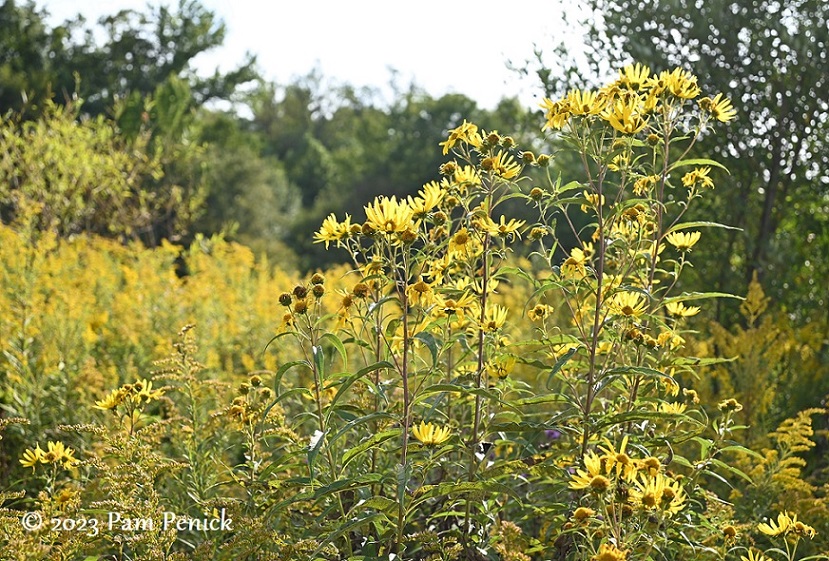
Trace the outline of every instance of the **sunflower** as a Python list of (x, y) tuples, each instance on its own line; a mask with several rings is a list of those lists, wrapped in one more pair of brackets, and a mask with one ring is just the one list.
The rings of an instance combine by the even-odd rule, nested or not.
[(646, 306), (647, 302), (641, 294), (627, 291), (623, 291), (615, 294), (609, 301), (609, 306), (612, 313), (616, 315), (628, 317), (640, 317), (646, 310)]
[(733, 107), (730, 100), (726, 98), (722, 98), (722, 92), (713, 98), (706, 97), (699, 100), (699, 105), (702, 110), (710, 113), (712, 117), (722, 122), (727, 122), (735, 118), (737, 112)]
[(441, 444), (449, 439), (451, 435), (451, 430), (447, 427), (439, 427), (431, 423), (421, 422), (421, 425), (412, 427), (412, 434), (419, 442), (425, 446), (433, 446)]
[(34, 450), (30, 449), (26, 449), (23, 454), (23, 457), (19, 460), (21, 464), (25, 467), (30, 467), (34, 470), (37, 463), (45, 463), (43, 460), (44, 454), (45, 454), (38, 444)]
[(413, 220), (413, 211), (405, 201), (398, 201), (394, 195), (390, 198), (381, 196), (365, 207), (366, 217), (366, 224), (372, 230), (382, 232), (386, 234), (401, 233), (411, 228)]
[(670, 302), (666, 304), (666, 309), (669, 314), (675, 317), (689, 317), (697, 315), (700, 311), (700, 308), (696, 306), (686, 306), (681, 302)]
[(666, 235), (666, 239), (668, 242), (680, 251), (684, 252), (690, 250), (699, 240), (702, 234), (698, 231), (685, 233), (683, 232), (672, 232)]

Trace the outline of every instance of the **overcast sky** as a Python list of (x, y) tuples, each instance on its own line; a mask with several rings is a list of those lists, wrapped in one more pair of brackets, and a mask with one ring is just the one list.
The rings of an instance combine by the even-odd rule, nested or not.
[[(535, 83), (518, 83), (518, 75), (507, 69), (506, 60), (521, 61), (532, 57), (534, 43), (549, 44), (551, 38), (574, 32), (564, 29), (556, 0), (524, 0), (508, 10), (507, 3), (490, 1), (422, 0), (418, 2), (318, 0), (312, 1), (203, 0), (203, 4), (224, 20), (228, 31), (224, 46), (196, 60), (201, 70), (212, 71), (217, 66), (227, 71), (242, 61), (246, 51), (255, 53), (265, 78), (284, 84), (318, 67), (324, 77), (358, 86), (385, 86), (390, 80), (389, 68), (397, 69), (401, 85), (407, 86), (412, 80), (435, 97), (450, 92), (462, 93), (491, 108), (502, 97), (516, 95), (528, 105), (537, 103)], [(36, 0), (37, 5), (49, 10), (54, 25), (81, 12), (90, 23), (126, 7), (146, 12), (147, 0)]]

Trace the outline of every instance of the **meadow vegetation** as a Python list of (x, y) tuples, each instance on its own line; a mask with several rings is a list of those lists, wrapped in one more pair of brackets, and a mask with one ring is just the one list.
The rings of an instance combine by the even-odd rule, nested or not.
[[(378, 195), (357, 214), (330, 214), (309, 241), (352, 262), (302, 274), (257, 258), (249, 248), (217, 237), (196, 236), (186, 247), (165, 240), (150, 248), (135, 239), (151, 209), (174, 207), (181, 177), (140, 134), (124, 145), (107, 143), (105, 120), (79, 123), (56, 110), (25, 126), (5, 120), (0, 178), (16, 188), (0, 190), (4, 222), (0, 227), (0, 446), (0, 543), (3, 559), (552, 560), (612, 561), (670, 559), (788, 561), (824, 558), (829, 554), (829, 479), (813, 449), (824, 444), (826, 376), (820, 317), (805, 325), (772, 311), (756, 277), (738, 294), (685, 288), (707, 235), (731, 226), (696, 218), (693, 209), (728, 184), (728, 170), (716, 160), (693, 155), (741, 110), (720, 92), (703, 91), (695, 76), (680, 68), (663, 70), (628, 64), (603, 88), (572, 90), (543, 104), (548, 151), (525, 145), (508, 134), (464, 120), (431, 149), (442, 156), (437, 178), (409, 196)], [(21, 138), (40, 139), (51, 121), (102, 163), (95, 170), (36, 168)], [(96, 183), (113, 191), (121, 218), (103, 238), (81, 223), (106, 224), (85, 203)], [(738, 328), (700, 319), (721, 300), (736, 301), (742, 319)], [(232, 520), (231, 526), (163, 525), (167, 512), (193, 520)], [(129, 156), (152, 183), (117, 174)], [(75, 188), (54, 200), (53, 182)], [(33, 512), (43, 518), (43, 527), (26, 528)]]

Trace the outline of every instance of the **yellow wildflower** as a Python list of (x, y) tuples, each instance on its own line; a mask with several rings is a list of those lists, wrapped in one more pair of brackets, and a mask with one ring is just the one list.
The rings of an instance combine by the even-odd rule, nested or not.
[(567, 101), (569, 110), (572, 114), (577, 116), (582, 115), (598, 115), (605, 109), (606, 103), (606, 98), (595, 91), (571, 90), (567, 96)]
[(447, 427), (439, 427), (431, 423), (420, 422), (421, 424), (412, 428), (412, 435), (425, 446), (432, 446), (441, 444), (449, 439), (451, 435), (451, 430)]
[(698, 231), (692, 232), (680, 232), (676, 231), (667, 234), (666, 239), (668, 242), (682, 252), (690, 250), (699, 240), (702, 234)]
[(476, 169), (473, 166), (467, 165), (457, 169), (453, 172), (454, 184), (460, 193), (465, 194), (469, 187), (477, 186), (481, 184), (481, 179)]
[(730, 100), (726, 98), (722, 98), (722, 93), (716, 95), (713, 99), (706, 97), (699, 100), (699, 105), (702, 110), (710, 113), (712, 117), (722, 122), (727, 122), (734, 119), (737, 112), (733, 107)]
[(596, 209), (600, 206), (604, 206), (606, 199), (604, 195), (599, 196), (599, 194), (595, 193), (588, 193), (587, 191), (583, 191), (583, 195), (586, 200), (586, 204), (582, 204), (580, 208), (581, 208), (582, 212), (587, 212), (591, 209)]
[(495, 305), (486, 310), (484, 321), (481, 329), (486, 332), (490, 333), (502, 328), (505, 324), (508, 312), (508, 308), (504, 306)]
[(714, 187), (713, 180), (709, 177), (710, 167), (705, 167), (697, 168), (685, 174), (682, 178), (682, 182), (684, 186), (690, 189), (695, 188), (696, 186), (712, 188)]
[(563, 128), (571, 116), (569, 108), (569, 102), (566, 100), (553, 101), (549, 98), (545, 98), (540, 106), (545, 110), (545, 116), (546, 122), (544, 128), (547, 129), (557, 130)]
[(748, 549), (748, 556), (740, 556), (741, 561), (772, 561), (761, 552), (753, 549)]
[(627, 550), (622, 550), (610, 543), (602, 543), (596, 555), (591, 557), (591, 561), (626, 561), (627, 557)]
[(700, 90), (697, 84), (697, 77), (685, 71), (680, 68), (676, 68), (670, 73), (663, 73), (665, 77), (659, 76), (664, 79), (667, 90), (675, 96), (681, 99), (694, 99), (699, 95)]
[(651, 476), (647, 476), (643, 474), (629, 491), (632, 502), (644, 510), (660, 510), (670, 516), (679, 512), (684, 508), (686, 500), (685, 493), (680, 483), (661, 473)]
[(697, 315), (700, 311), (700, 308), (696, 306), (686, 306), (681, 302), (670, 302), (666, 304), (666, 309), (669, 314), (676, 317), (689, 317)]
[(351, 233), (352, 226), (351, 222), (351, 218), (348, 214), (342, 223), (337, 221), (335, 214), (331, 213), (323, 222), (319, 230), (314, 236), (314, 243), (325, 243), (327, 250), (331, 241), (340, 241), (348, 237)]
[(443, 155), (447, 155), (450, 150), (459, 142), (464, 142), (477, 148), (481, 147), (483, 141), (481, 135), (479, 134), (477, 125), (467, 122), (465, 119), (461, 125), (450, 131), (446, 141), (439, 143), (443, 148)]
[(374, 230), (388, 234), (395, 233), (402, 233), (411, 227), (413, 219), (413, 211), (405, 201), (398, 201), (394, 195), (390, 198), (381, 196), (365, 207), (367, 221), (365, 222)]
[(635, 292), (623, 291), (613, 295), (608, 304), (610, 309), (613, 314), (628, 317), (640, 317), (646, 310), (647, 302), (641, 294)]
[(487, 157), (482, 160), (480, 165), (483, 170), (494, 174), (504, 179), (510, 180), (520, 175), (521, 167), (515, 160), (513, 156), (500, 150), (496, 155)]
[(648, 81), (651, 70), (645, 65), (637, 64), (633, 65), (627, 65), (620, 71), (620, 75), (618, 81), (619, 85), (629, 90), (638, 91), (644, 88)]
[(621, 133), (631, 135), (637, 133), (643, 129), (647, 123), (642, 114), (643, 105), (640, 99), (635, 96), (631, 96), (627, 101), (621, 100), (616, 102), (610, 110), (605, 113), (605, 117), (611, 126)]
[(624, 435), (619, 451), (617, 451), (605, 438), (605, 446), (598, 447), (604, 454), (600, 457), (604, 463), (606, 473), (609, 474), (614, 471), (616, 477), (630, 481), (634, 479), (638, 468), (635, 461), (626, 453), (626, 447), (628, 443), (628, 435)]
[(119, 388), (111, 391), (104, 399), (96, 401), (95, 406), (97, 409), (108, 410), (114, 409), (123, 402), (127, 395), (123, 388)]
[(586, 489), (590, 489), (597, 492), (604, 492), (610, 487), (611, 483), (602, 473), (603, 459), (595, 453), (590, 450), (584, 457), (585, 469), (577, 468), (575, 473), (571, 476), (572, 480), (569, 484), (570, 488), (575, 490)]
[(492, 235), (502, 237), (518, 237), (520, 240), (520, 234), (519, 230), (527, 223), (523, 220), (510, 219), (507, 223), (505, 216), (501, 215), (498, 223), (494, 222), (491, 217), (487, 216), (483, 218), (478, 222), (478, 226), (484, 231)]
[(30, 449), (26, 449), (23, 454), (23, 457), (19, 460), (21, 464), (25, 467), (30, 467), (34, 470), (37, 463), (45, 463), (43, 460), (44, 452), (38, 444), (34, 450)]
[(551, 306), (546, 305), (542, 304), (538, 304), (528, 311), (528, 316), (531, 321), (542, 321), (546, 317), (550, 315), (554, 310)]
[(780, 512), (777, 519), (777, 523), (771, 521), (768, 523), (760, 523), (758, 526), (758, 530), (763, 533), (770, 536), (775, 536), (787, 533), (790, 529), (796, 519), (796, 514), (794, 519), (790, 518), (786, 512)]
[(581, 248), (576, 247), (570, 251), (570, 255), (564, 262), (561, 268), (562, 275), (567, 278), (580, 278), (586, 276), (586, 267), (587, 257)]
[(662, 413), (678, 415), (683, 413), (687, 409), (687, 405), (685, 403), (675, 402), (667, 402), (661, 401), (658, 407), (658, 411)]

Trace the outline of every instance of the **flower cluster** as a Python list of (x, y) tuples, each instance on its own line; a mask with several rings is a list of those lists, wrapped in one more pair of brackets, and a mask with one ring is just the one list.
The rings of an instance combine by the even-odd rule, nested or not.
[[(652, 115), (671, 113), (678, 103), (698, 98), (701, 92), (695, 76), (679, 68), (653, 75), (648, 67), (638, 64), (628, 66), (621, 70), (616, 80), (597, 91), (587, 91), (573, 90), (560, 100), (544, 99), (541, 106), (546, 112), (546, 128), (555, 130), (564, 128), (574, 118), (600, 119), (608, 124), (620, 134), (633, 135), (647, 129)], [(698, 100), (697, 107), (704, 118), (727, 122), (735, 118), (736, 112), (730, 101), (718, 93), (714, 98), (705, 97)]]
[(131, 384), (127, 384), (113, 391), (103, 399), (96, 401), (96, 408), (104, 410), (114, 410), (120, 405), (127, 402), (131, 404), (136, 405), (158, 399), (164, 394), (163, 390), (153, 390), (153, 382), (146, 379), (140, 379)]
[(66, 447), (61, 441), (51, 441), (47, 443), (47, 450), (45, 451), (38, 445), (33, 449), (25, 449), (23, 456), (19, 461), (25, 467), (30, 467), (34, 470), (38, 464), (60, 464), (66, 469), (74, 468), (80, 461), (73, 456), (75, 452), (72, 448)]

